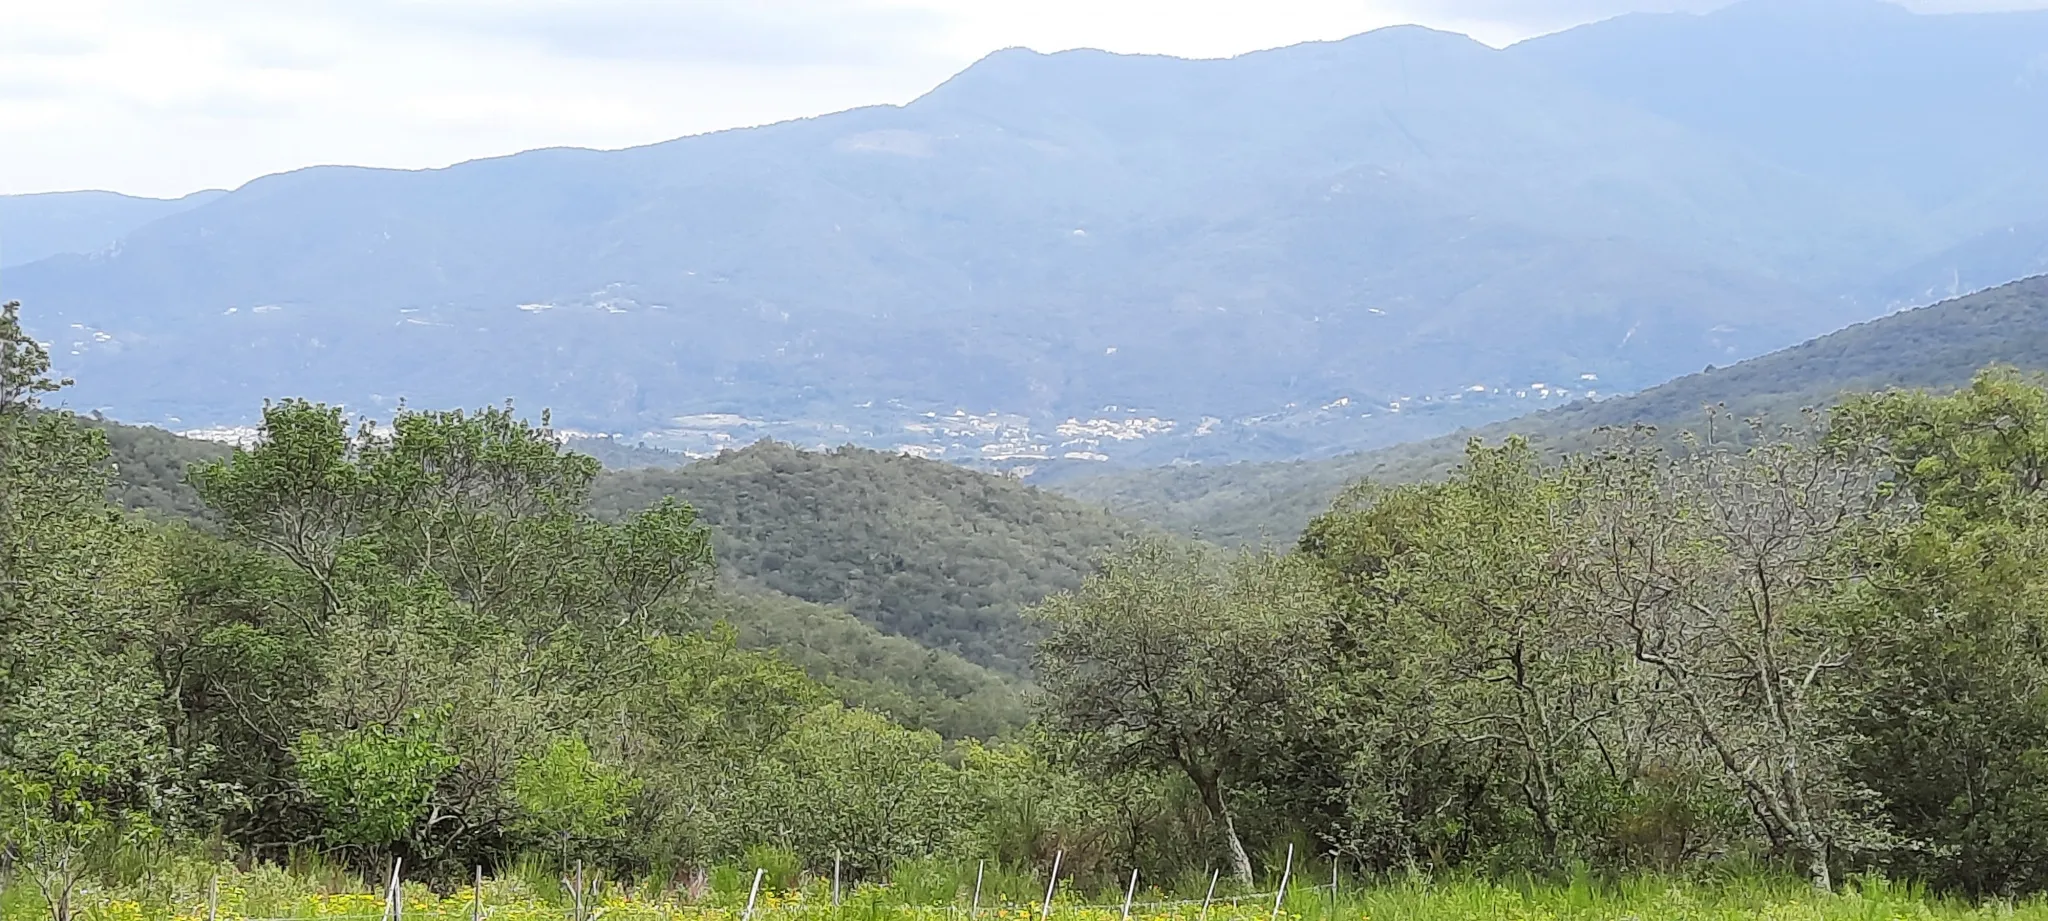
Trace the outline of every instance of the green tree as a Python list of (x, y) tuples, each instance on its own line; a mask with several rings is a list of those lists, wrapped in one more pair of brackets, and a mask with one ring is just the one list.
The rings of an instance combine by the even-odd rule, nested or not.
[(512, 780), (512, 796), (522, 814), (514, 829), (552, 843), (565, 862), (577, 844), (615, 839), (640, 784), (618, 767), (598, 762), (581, 738), (570, 737), (554, 740), (544, 751), (522, 758)]
[(640, 786), (630, 837), (641, 849), (634, 852), (650, 862), (673, 860), (707, 862), (735, 855), (762, 838), (765, 826), (755, 821), (750, 783), (782, 739), (806, 716), (829, 699), (824, 690), (795, 667), (776, 658), (739, 649), (730, 629), (715, 629), (705, 634), (660, 638), (653, 643), (644, 676), (626, 700), (626, 721), (621, 731), (592, 736), (618, 740), (605, 753), (620, 764), (630, 765)]
[(405, 729), (395, 731), (376, 726), (329, 734), (309, 733), (301, 737), (295, 751), (299, 774), (312, 796), (325, 810), (329, 840), (336, 845), (358, 848), (377, 856), (388, 852), (392, 845), (413, 835), (430, 808), (437, 782), (456, 766), (458, 758), (437, 740), (432, 727), (426, 720), (413, 720)]
[[(297, 400), (268, 406), (258, 443), (194, 471), (195, 484), (237, 549), (188, 545), (190, 622), (181, 654), (197, 665), (179, 683), (189, 712), (231, 713), (239, 725), (217, 725), (219, 732), (284, 750), (303, 734), (403, 728), (415, 712), (443, 714), (436, 737), (457, 759), (437, 782), (409, 842), (420, 862), (468, 863), (509, 833), (520, 814), (510, 789), (520, 761), (598, 713), (617, 712), (652, 667), (655, 642), (692, 622), (686, 603), (712, 571), (709, 535), (688, 507), (666, 502), (619, 523), (599, 521), (582, 511), (596, 465), (563, 449), (547, 424), (529, 425), (506, 410), (398, 414), (388, 430), (346, 424), (338, 410)], [(349, 840), (382, 846), (378, 834)], [(247, 765), (259, 776), (271, 770), (260, 761)]]
[(11, 301), (0, 305), (0, 421), (21, 419), (34, 406), (39, 395), (57, 391), (70, 382), (48, 378), (50, 364), (47, 349), (25, 331), (20, 322), (20, 301)]
[[(1562, 554), (1586, 536), (1580, 527), (1586, 473), (1580, 463), (1542, 469), (1525, 441), (1513, 439), (1494, 449), (1470, 442), (1465, 461), (1445, 482), (1388, 489), (1362, 484), (1311, 524), (1300, 546), (1327, 573), (1346, 609), (1343, 631), (1353, 652), (1330, 666), (1351, 676), (1341, 721), (1356, 724), (1348, 744), (1382, 750), (1377, 760), (1415, 761), (1435, 757), (1460, 766), (1486, 788), (1503, 790), (1535, 833), (1538, 861), (1556, 863), (1570, 835), (1584, 840), (1604, 818), (1583, 791), (1587, 786), (1626, 787), (1643, 739), (1626, 728), (1639, 701), (1608, 632), (1578, 599)], [(1354, 815), (1355, 825), (1386, 824), (1383, 816)], [(1469, 816), (1487, 805), (1462, 796)], [(1401, 650), (1399, 662), (1386, 661), (1392, 649)]]
[(1846, 716), (1854, 735), (1849, 755), (1851, 775), (1878, 793), (1892, 828), (1910, 844), (1893, 852), (1896, 871), (1979, 894), (2039, 891), (2048, 880), (2037, 856), (2048, 847), (2048, 678), (2048, 492), (2048, 388), (2008, 369), (1993, 369), (1954, 395), (1897, 390), (1850, 399), (1834, 413), (1832, 443), (1843, 455), (1873, 458), (1887, 474), (1894, 503), (1910, 515), (1872, 534), (1860, 547), (1880, 573), (1859, 597), (1860, 633), (1876, 640), (1856, 676), (1861, 692)]
[(759, 763), (750, 778), (748, 818), (757, 834), (791, 849), (812, 866), (829, 866), (835, 854), (842, 856), (853, 873), (876, 873), (909, 859), (947, 852), (964, 837), (967, 800), (962, 774), (944, 759), (945, 746), (935, 733), (905, 729), (876, 714), (828, 703), (803, 715)]
[(64, 383), (47, 378), (47, 354), (18, 324), (18, 304), (0, 308), (0, 795), (0, 840), (13, 864), (35, 878), (59, 921), (70, 915), (70, 897), (78, 882), (125, 836), (148, 834), (158, 818), (178, 812), (184, 781), (158, 709), (162, 696), (143, 637), (168, 606), (158, 548), (148, 534), (108, 504), (105, 439), (66, 413), (38, 410), (35, 401)]
[(1201, 548), (1150, 540), (1110, 559), (1076, 591), (1052, 597), (1032, 611), (1048, 628), (1036, 662), (1045, 695), (1045, 719), (1054, 729), (1085, 737), (1082, 747), (1112, 771), (1168, 768), (1181, 771), (1197, 789), (1225, 845), (1233, 875), (1249, 885), (1253, 869), (1231, 813), (1231, 790), (1286, 738), (1312, 707), (1326, 611), (1325, 598), (1306, 567), (1266, 552), (1249, 552), (1221, 561)]
[(19, 770), (0, 770), (0, 859), (28, 874), (47, 905), (53, 921), (71, 921), (74, 913), (73, 900), (84, 876), (122, 845), (152, 832), (147, 822), (108, 807), (94, 792), (112, 780), (111, 771), (66, 751), (33, 776)]

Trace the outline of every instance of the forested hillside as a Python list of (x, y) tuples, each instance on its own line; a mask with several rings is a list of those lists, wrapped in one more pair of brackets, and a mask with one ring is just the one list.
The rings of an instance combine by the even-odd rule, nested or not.
[[(692, 622), (728, 621), (741, 648), (771, 652), (795, 664), (849, 703), (883, 712), (911, 726), (933, 729), (948, 737), (989, 737), (1022, 724), (1023, 714), (1021, 679), (966, 661), (949, 649), (924, 646), (916, 639), (888, 635), (844, 610), (844, 599), (833, 598), (822, 604), (795, 598), (746, 576), (744, 567), (729, 566), (735, 577), (699, 599)], [(87, 419), (85, 423), (105, 434), (110, 455), (110, 498), (120, 505), (159, 518), (213, 521), (189, 475), (196, 466), (228, 457), (227, 446), (178, 436), (155, 428)], [(790, 546), (822, 546), (846, 538), (845, 528), (859, 526), (834, 519), (836, 515), (886, 515), (891, 496), (869, 496), (875, 506), (818, 508), (814, 514), (773, 528), (751, 519)], [(628, 474), (598, 473), (592, 505), (612, 518), (660, 501), (645, 494), (652, 472)], [(907, 609), (924, 615), (931, 635), (944, 635), (946, 617), (963, 616), (957, 602), (930, 594), (896, 598)], [(780, 581), (796, 586), (814, 586), (830, 578), (806, 572), (805, 566), (840, 565), (841, 560), (795, 554), (787, 557)], [(930, 463), (926, 471), (949, 483), (970, 482), (984, 476)], [(1051, 591), (1032, 583), (1036, 592), (1002, 607), (1014, 623), (1018, 607)], [(626, 451), (612, 457), (668, 459), (667, 455)], [(1064, 508), (1064, 500), (1045, 495), (1044, 502)], [(592, 446), (591, 440), (573, 439), (578, 450)], [(970, 522), (959, 525), (971, 531), (986, 523)], [(917, 555), (913, 547), (895, 551), (900, 555)], [(881, 535), (877, 542), (905, 535)], [(846, 458), (846, 466), (864, 460)]]
[[(714, 532), (678, 495), (708, 496), (756, 561), (806, 548), (783, 522), (831, 523), (809, 565), (829, 574), (909, 534), (939, 564), (895, 569), (908, 586), (1053, 583), (1060, 556), (1124, 534), (1106, 519), (1013, 482), (856, 449), (820, 456), (769, 443), (672, 474), (644, 473), (594, 501), (599, 464), (507, 410), (397, 413), (388, 429), (352, 426), (337, 406), (275, 401), (250, 447), (188, 471), (207, 513), (199, 524), (124, 513), (110, 502), (106, 432), (35, 402), (60, 386), (8, 307), (0, 313), (0, 839), (14, 880), (6, 904), (73, 921), (72, 898), (148, 921), (192, 916), (190, 893), (246, 900), (256, 881), (294, 912), (301, 878), (404, 880), (453, 892), (490, 866), (504, 874), (494, 899), (540, 904), (529, 882), (570, 880), (569, 909), (584, 913), (586, 869), (636, 884), (595, 894), (630, 919), (645, 905), (730, 913), (744, 892), (805, 918), (804, 877), (891, 882), (856, 890), (853, 904), (882, 921), (918, 917), (903, 905), (957, 905), (970, 867), (1012, 893), (1019, 878), (1085, 893), (1153, 878), (1176, 890), (1291, 903), (1257, 887), (1308, 871), (1338, 887), (1405, 874), (1434, 898), (1478, 897), (1511, 885), (1570, 878), (1578, 902), (1666, 893), (1639, 917), (1834, 917), (1811, 905), (1859, 906), (1859, 917), (1934, 917), (1920, 890), (1982, 900), (2046, 892), (2048, 661), (2037, 612), (2048, 593), (2048, 388), (2013, 371), (1980, 372), (1961, 392), (1851, 394), (1818, 432), (1711, 438), (1681, 450), (1632, 429), (1594, 451), (1550, 459), (1521, 439), (1468, 448), (1442, 481), (1348, 490), (1288, 548), (1237, 550), (1140, 534), (1022, 612), (1037, 691), (1020, 714), (1011, 681), (737, 577), (716, 588)], [(1700, 914), (1695, 879), (1762, 879), (1747, 907)], [(1987, 324), (2024, 319), (2037, 291), (1968, 314)], [(1400, 914), (1310, 892), (1324, 918)], [(918, 727), (1016, 727), (995, 740), (953, 740)], [(1009, 599), (965, 596), (966, 613), (993, 624)], [(820, 586), (856, 596), (876, 583), (853, 573)], [(1873, 913), (1894, 879), (1913, 905)], [(1787, 873), (1811, 888), (1798, 898), (1771, 882)], [(1763, 373), (1758, 393), (1801, 389)], [(744, 631), (784, 656), (742, 649)], [(216, 892), (213, 872), (252, 885)], [(749, 888), (775, 870), (775, 898)]]
[(203, 502), (189, 480), (189, 471), (196, 465), (226, 457), (231, 451), (226, 445), (179, 436), (156, 427), (125, 425), (95, 418), (88, 423), (106, 434), (113, 476), (109, 497), (125, 508), (168, 517), (195, 518), (205, 515)]
[(1704, 426), (1710, 407), (1731, 428), (1752, 417), (1766, 416), (1776, 424), (1794, 423), (1801, 408), (1830, 405), (1845, 393), (1893, 387), (1958, 388), (1986, 364), (2009, 364), (2023, 369), (2048, 370), (2048, 276), (2040, 276), (1859, 324), (1808, 342), (1724, 368), (1711, 368), (1626, 397), (1587, 401), (1425, 441), (1319, 461), (1205, 466), (1111, 473), (1059, 483), (1058, 490), (1088, 501), (1103, 503), (1125, 517), (1216, 540), (1235, 543), (1290, 539), (1350, 482), (1362, 477), (1397, 483), (1442, 475), (1462, 458), (1465, 441), (1474, 436), (1494, 442), (1516, 433), (1550, 456), (1596, 447), (1600, 428), (1645, 423), (1671, 431)]
[(775, 442), (764, 442), (677, 469), (612, 472), (593, 488), (592, 509), (611, 517), (644, 509), (670, 496), (690, 504), (715, 531), (719, 559), (734, 572), (769, 588), (807, 601), (838, 606), (886, 631), (1014, 675), (1026, 669), (1033, 632), (1020, 612), (1048, 595), (1076, 587), (1094, 562), (1132, 532), (1130, 528), (1095, 509), (1011, 479), (984, 474), (940, 462), (856, 448), (814, 453)]
[(796, 665), (849, 705), (879, 711), (906, 725), (933, 730), (950, 739), (991, 738), (1021, 727), (1028, 717), (1024, 683), (1016, 677), (971, 663), (951, 652), (927, 647), (912, 639), (885, 634), (838, 606), (803, 601), (743, 580), (728, 580), (718, 592), (702, 600), (704, 615), (730, 625), (740, 648), (765, 652)]

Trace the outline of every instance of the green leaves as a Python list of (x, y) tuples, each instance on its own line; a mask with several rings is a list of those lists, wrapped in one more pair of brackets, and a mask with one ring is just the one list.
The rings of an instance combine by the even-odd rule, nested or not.
[(1830, 445), (1846, 456), (1869, 457), (1889, 474), (1898, 522), (1864, 536), (1855, 548), (1880, 574), (1863, 587), (1849, 613), (1871, 649), (1855, 676), (1859, 692), (1842, 717), (1853, 733), (1846, 761), (1854, 777), (1884, 798), (1886, 818), (1913, 846), (1897, 849), (1899, 868), (1977, 893), (2025, 891), (2048, 884), (2037, 857), (2048, 841), (2048, 694), (2048, 622), (2041, 617), (2048, 594), (2048, 496), (2041, 487), (2048, 472), (2048, 389), (2008, 368), (1981, 372), (1968, 388), (1949, 395), (1895, 390), (1848, 400), (1836, 414)]
[(571, 737), (554, 740), (543, 751), (521, 759), (511, 781), (511, 796), (521, 813), (513, 828), (554, 845), (566, 859), (575, 843), (616, 839), (623, 831), (622, 822), (641, 783), (620, 768), (596, 761), (584, 741)]
[(12, 417), (17, 418), (31, 408), (40, 394), (55, 392), (69, 382), (53, 380), (47, 377), (50, 365), (47, 349), (24, 331), (19, 322), (20, 302), (11, 301), (0, 305), (0, 424), (4, 424)]
[(1220, 560), (1198, 547), (1146, 539), (1110, 559), (1076, 591), (1052, 597), (1031, 612), (1048, 627), (1037, 660), (1048, 726), (1083, 738), (1082, 747), (1097, 764), (1119, 771), (1177, 768), (1198, 789), (1229, 851), (1235, 874), (1249, 884), (1251, 868), (1230, 816), (1225, 789), (1248, 778), (1256, 762), (1291, 737), (1314, 706), (1315, 689), (1326, 636), (1325, 598), (1304, 562), (1254, 550)]
[(829, 864), (835, 853), (843, 856), (853, 872), (874, 873), (911, 858), (946, 852), (969, 832), (970, 807), (962, 774), (943, 759), (944, 747), (936, 734), (903, 729), (880, 715), (829, 703), (805, 713), (777, 743), (751, 775), (748, 815), (754, 829), (793, 849), (814, 866)]
[(298, 774), (314, 799), (324, 808), (329, 839), (336, 844), (379, 850), (408, 837), (427, 811), (437, 782), (457, 765), (458, 757), (441, 744), (430, 721), (413, 717), (400, 730), (374, 726), (339, 732), (310, 732), (300, 737), (294, 749)]

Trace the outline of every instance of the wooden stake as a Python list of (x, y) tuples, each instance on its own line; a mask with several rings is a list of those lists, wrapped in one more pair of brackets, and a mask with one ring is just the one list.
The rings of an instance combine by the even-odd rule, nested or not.
[(473, 896), (472, 905), (472, 921), (482, 921), (481, 906), (481, 889), (483, 882), (481, 866), (477, 865), (474, 872)]
[(975, 918), (978, 913), (979, 898), (982, 887), (986, 860), (978, 860), (976, 880), (970, 907), (970, 921)]
[(1138, 870), (1134, 868), (1127, 891), (1122, 910), (1122, 921), (1129, 921), (1131, 907), (1138, 879)]
[(1212, 879), (1208, 887), (1202, 906), (1200, 917), (1200, 921), (1207, 921), (1210, 907), (1220, 873), (1220, 868), (1212, 871)]
[(402, 858), (394, 858), (393, 866), (387, 891), (386, 908), (386, 917), (393, 921), (400, 921), (402, 909), (399, 903), (400, 877), (402, 866)]
[(208, 921), (217, 921), (218, 907), (218, 878), (216, 874), (210, 881), (208, 893)]
[(1278, 921), (1282, 905), (1291, 873), (1291, 864), (1294, 851), (1293, 845), (1289, 843), (1286, 861), (1283, 871), (1283, 876), (1277, 892), (1273, 914), (1274, 921)]
[(765, 873), (765, 868), (757, 868), (746, 907), (742, 916), (742, 921), (747, 921), (751, 916), (755, 906), (761, 882)]
[(1041, 921), (1048, 921), (1057, 884), (1057, 876), (1063, 856), (1063, 850), (1057, 852), (1049, 881), (1041, 916)]
[(833, 874), (832, 891), (833, 907), (838, 908), (841, 903), (841, 873), (842, 855), (840, 851), (835, 850), (835, 858)]

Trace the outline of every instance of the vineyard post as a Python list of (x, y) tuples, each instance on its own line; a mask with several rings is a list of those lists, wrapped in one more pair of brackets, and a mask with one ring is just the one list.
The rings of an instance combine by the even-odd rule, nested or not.
[(835, 850), (832, 886), (832, 901), (835, 909), (841, 905), (841, 874), (842, 852)]
[(1220, 873), (1220, 868), (1212, 871), (1212, 877), (1203, 901), (1200, 916), (1200, 921), (1207, 921), (1210, 907)]
[(1278, 921), (1291, 873), (1291, 866), (1294, 848), (1291, 842), (1288, 847), (1287, 855), (1282, 878), (1277, 892), (1273, 914), (1274, 921)]
[(765, 873), (765, 868), (757, 868), (750, 891), (748, 901), (742, 916), (742, 921), (748, 921), (751, 917), (754, 910), (761, 882)]
[(474, 879), (472, 905), (472, 921), (481, 921), (482, 917), (481, 908), (481, 891), (483, 880), (481, 865), (474, 867)]
[(385, 916), (390, 921), (401, 921), (402, 909), (399, 899), (400, 884), (399, 883), (402, 866), (402, 858), (394, 858), (391, 874), (386, 893)]
[(982, 888), (986, 859), (978, 860), (976, 879), (970, 907), (970, 921), (978, 915), (979, 898)]
[(1134, 868), (1127, 890), (1122, 910), (1122, 921), (1129, 921), (1131, 908), (1138, 879), (1139, 871)]
[(1333, 852), (1332, 859), (1330, 893), (1330, 904), (1333, 917), (1337, 906), (1339, 879), (1338, 874), (1339, 870), (1340, 858)]
[(586, 881), (584, 864), (582, 860), (578, 859), (575, 869), (575, 890), (573, 900), (573, 909), (575, 913), (575, 921), (585, 921), (587, 916), (585, 903)]
[(218, 876), (216, 875), (210, 880), (208, 894), (208, 921), (217, 921), (218, 887)]
[(1063, 850), (1057, 851), (1049, 880), (1041, 917), (1041, 921), (1048, 921), (1057, 884), (1057, 876), (1063, 856)]

